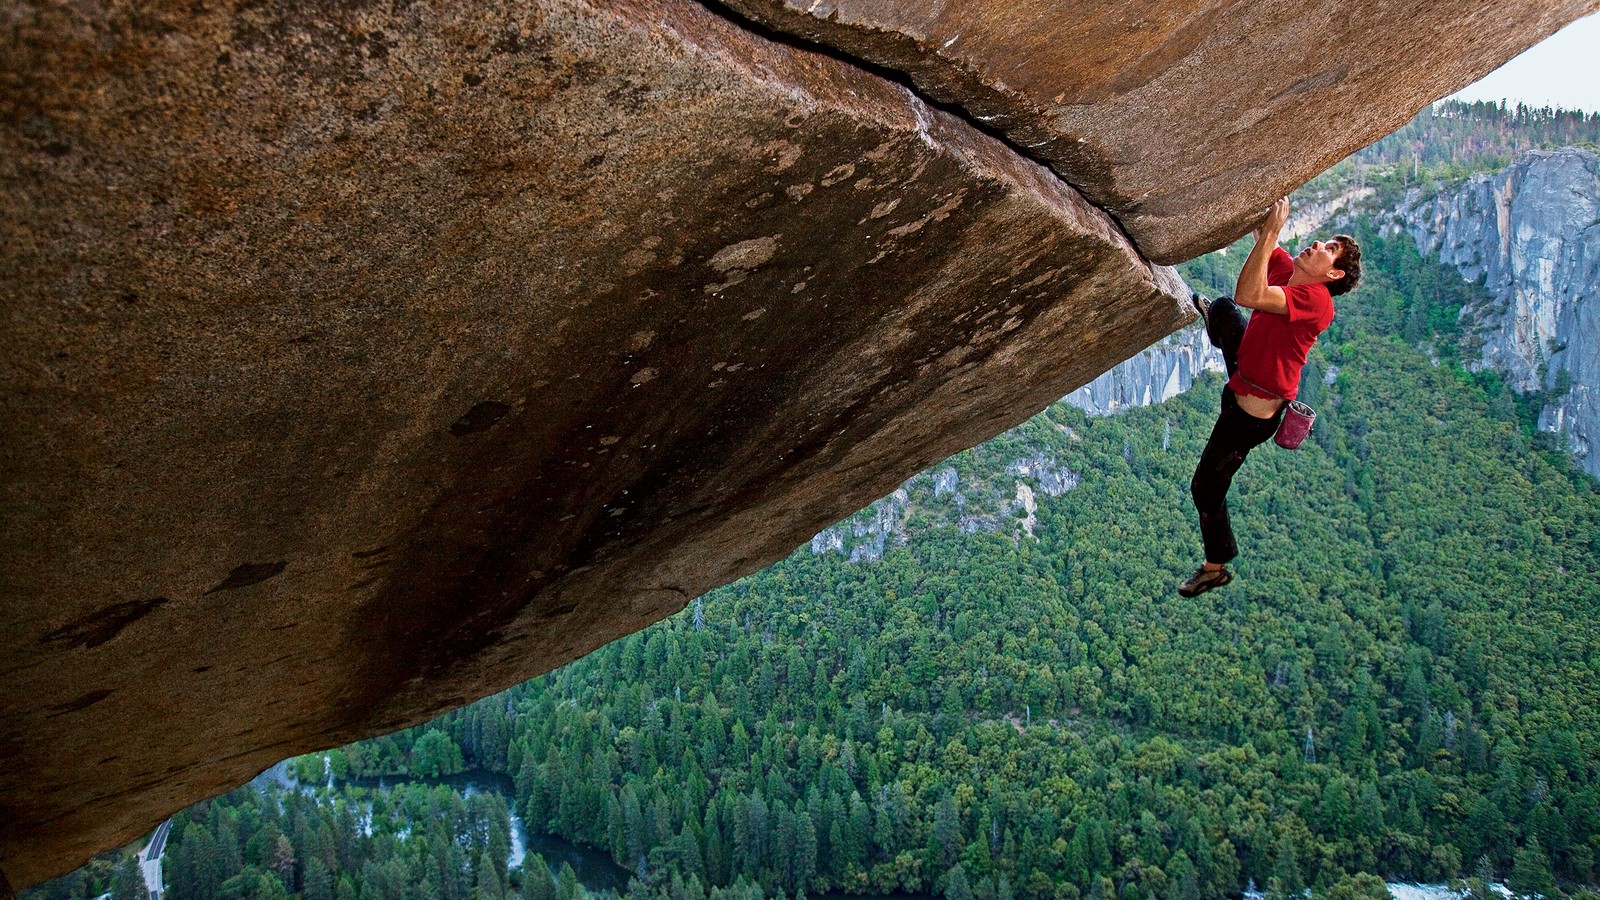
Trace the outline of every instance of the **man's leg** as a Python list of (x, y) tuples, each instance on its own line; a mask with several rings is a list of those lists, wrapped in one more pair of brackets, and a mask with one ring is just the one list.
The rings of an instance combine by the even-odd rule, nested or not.
[(1237, 367), (1237, 353), (1248, 321), (1240, 307), (1229, 297), (1221, 297), (1211, 302), (1207, 311), (1206, 320), (1207, 335), (1211, 343), (1222, 352), (1227, 372), (1230, 378), (1235, 374)]
[(1237, 549), (1225, 500), (1234, 475), (1242, 465), (1249, 451), (1269, 439), (1276, 431), (1278, 418), (1262, 419), (1252, 416), (1240, 409), (1232, 391), (1224, 387), (1220, 413), (1191, 482), (1191, 492), (1198, 513), (1207, 563), (1217, 567), (1237, 557)]

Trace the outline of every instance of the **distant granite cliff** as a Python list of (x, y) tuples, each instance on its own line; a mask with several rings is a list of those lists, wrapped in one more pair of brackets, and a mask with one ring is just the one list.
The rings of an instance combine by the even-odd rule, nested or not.
[(1482, 325), (1485, 344), (1477, 365), (1502, 370), (1519, 392), (1548, 391), (1549, 397), (1538, 426), (1561, 436), (1564, 445), (1590, 474), (1600, 477), (1600, 453), (1592, 452), (1600, 438), (1600, 301), (1594, 297), (1600, 290), (1600, 157), (1583, 150), (1568, 148), (1554, 151), (1529, 151), (1500, 173), (1474, 176), (1461, 188), (1431, 196), (1418, 189), (1409, 194), (1397, 215), (1424, 254), (1456, 267), (1465, 279), (1483, 282), (1493, 299), (1486, 305), (1463, 311)]
[[(966, 535), (983, 532), (1001, 533), (1017, 539), (1034, 536), (1038, 495), (1057, 497), (1077, 487), (1081, 476), (1058, 461), (1055, 451), (1060, 440), (1076, 441), (1079, 437), (1065, 426), (1053, 421), (1048, 410), (997, 440), (960, 454), (937, 468), (918, 473), (887, 496), (814, 536), (809, 544), (812, 554), (841, 553), (852, 562), (870, 562), (881, 558), (887, 549), (907, 544), (914, 531), (950, 525)], [(1040, 438), (1050, 428), (1064, 436), (1050, 441)]]
[(1064, 397), (1064, 401), (1093, 415), (1108, 415), (1128, 408), (1160, 403), (1189, 389), (1199, 374), (1208, 371), (1221, 372), (1224, 368), (1221, 353), (1211, 346), (1198, 323), (1171, 334)]

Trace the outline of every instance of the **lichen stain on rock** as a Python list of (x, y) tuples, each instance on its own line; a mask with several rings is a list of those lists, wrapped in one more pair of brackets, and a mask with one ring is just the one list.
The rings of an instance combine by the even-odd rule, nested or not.
[(763, 172), (773, 174), (784, 171), (792, 167), (802, 154), (802, 148), (785, 140), (774, 140), (766, 143), (757, 148), (756, 154), (758, 158), (766, 160), (768, 164), (763, 168)]
[(855, 164), (846, 162), (836, 166), (823, 176), (820, 182), (824, 187), (832, 187), (852, 177), (855, 172)]
[(964, 189), (958, 191), (939, 206), (915, 220), (888, 230), (887, 234), (892, 237), (903, 237), (918, 232), (931, 222), (941, 222), (961, 206), (966, 193)]
[(727, 246), (716, 252), (709, 261), (709, 265), (725, 275), (734, 270), (752, 270), (768, 262), (777, 252), (779, 235), (771, 235), (744, 241)]
[(656, 253), (642, 247), (638, 247), (624, 253), (620, 259), (625, 274), (633, 275), (643, 270), (656, 260)]

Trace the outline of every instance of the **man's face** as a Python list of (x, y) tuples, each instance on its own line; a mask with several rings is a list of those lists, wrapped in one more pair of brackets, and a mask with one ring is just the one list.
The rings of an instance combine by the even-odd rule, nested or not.
[(1294, 266), (1312, 281), (1325, 283), (1343, 277), (1344, 273), (1336, 264), (1342, 248), (1338, 241), (1316, 241), (1304, 248), (1294, 261)]

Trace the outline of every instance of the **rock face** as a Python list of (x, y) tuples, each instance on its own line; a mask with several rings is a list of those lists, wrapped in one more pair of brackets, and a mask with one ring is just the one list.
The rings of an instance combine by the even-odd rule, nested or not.
[(1126, 409), (1161, 403), (1188, 390), (1198, 375), (1205, 371), (1222, 372), (1225, 368), (1221, 353), (1207, 339), (1203, 328), (1198, 323), (1166, 337), (1064, 397), (1064, 401), (1093, 415), (1109, 415)]
[(962, 107), (1050, 166), (1116, 217), (1146, 255), (1170, 264), (1222, 246), (1251, 228), (1263, 208), (1343, 157), (1401, 126), (1421, 107), (1470, 83), (1566, 23), (1600, 7), (1596, 0), (1518, 0), (1492, 5), (1457, 0), (1420, 4), (1357, 0), (1336, 9), (1289, 1), (1181, 0), (1130, 5), (1122, 0), (904, 3), (885, 0), (718, 0), (767, 26), (818, 41), (905, 74), (927, 95)]
[(1559, 433), (1585, 470), (1600, 478), (1600, 473), (1600, 389), (1600, 158), (1583, 150), (1529, 151), (1499, 174), (1475, 176), (1458, 191), (1427, 198), (1414, 193), (1399, 214), (1421, 251), (1457, 268), (1467, 280), (1482, 281), (1494, 299), (1489, 307), (1463, 311), (1480, 325), (1485, 342), (1479, 365), (1504, 371), (1519, 392), (1567, 388), (1542, 413), (1539, 427)]
[(834, 59), (769, 42), (692, 3), (652, 0), (590, 6), (575, 0), (537, 4), (142, 4), (8, 6), (1, 170), (5, 292), (0, 605), (0, 867), (20, 888), (137, 836), (171, 811), (240, 783), (281, 757), (404, 726), (545, 671), (681, 608), (689, 598), (774, 560), (915, 472), (1022, 419), (1189, 319), (1175, 274), (1141, 260), (1115, 223), (1040, 166), (890, 82)]
[[(1175, 275), (1143, 260), (1116, 220), (1015, 148), (850, 61), (772, 40), (686, 0), (481, 2), (463, 6), (320, 0), (212, 3), (0, 0), (6, 52), (0, 55), (0, 304), (0, 414), (0, 870), (24, 887), (138, 835), (173, 810), (237, 784), (281, 757), (404, 726), (549, 669), (681, 608), (689, 598), (770, 562), (930, 464), (1020, 421), (1191, 318)], [(1095, 111), (1076, 183), (1121, 185), (1105, 196), (1167, 256), (1250, 217), (1259, 197), (1227, 189), (1247, 169), (1272, 186), (1290, 176), (1250, 153), (1189, 153), (1180, 169), (1142, 121), (1181, 120), (1233, 90), (1239, 67), (1176, 52), (1108, 56), (1078, 76), (1055, 65), (1060, 43), (1015, 46), (1012, 70), (1119, 98)], [(1586, 8), (1567, 1), (1523, 15), (1503, 4), (1435, 13), (1488, 49), (1392, 74), (1409, 85), (1360, 107), (1363, 123), (1393, 122)], [(1369, 72), (1396, 48), (1386, 39), (1352, 47), (1335, 70), (1292, 55), (1285, 97), (1350, 90), (1339, 71)], [(1283, 39), (1205, 10), (1174, 7), (1171, 49), (1216, 32), (1244, 51)], [(1325, 132), (1275, 126), (1274, 158), (1342, 154)], [(1214, 118), (1219, 136), (1287, 114), (1272, 104)], [(1079, 35), (1078, 53), (1098, 53), (1113, 15)], [(1144, 182), (1106, 181), (1095, 173), (1144, 169)]]
[[(982, 477), (963, 479), (955, 468), (948, 465), (914, 475), (891, 493), (842, 521), (816, 534), (809, 543), (812, 554), (840, 553), (853, 563), (877, 561), (890, 549), (907, 545), (914, 532), (943, 527), (957, 530), (964, 534), (1000, 532), (1018, 540), (1034, 537), (1036, 495), (1059, 496), (1079, 486), (1079, 475), (1059, 463), (1050, 450), (1042, 449), (1002, 464), (987, 452), (975, 472), (1003, 469), (1004, 477)], [(1024, 446), (1031, 446), (1024, 426), (1006, 435)]]

